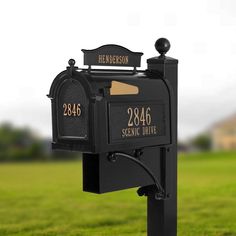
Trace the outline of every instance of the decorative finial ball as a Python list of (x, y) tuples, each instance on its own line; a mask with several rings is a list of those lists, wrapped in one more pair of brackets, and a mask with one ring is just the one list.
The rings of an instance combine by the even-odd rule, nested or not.
[(68, 63), (70, 66), (74, 66), (76, 62), (75, 61), (74, 59), (70, 59), (68, 62)]
[(164, 56), (169, 50), (171, 45), (170, 44), (169, 40), (165, 38), (160, 38), (156, 41), (155, 46), (156, 50), (162, 55), (160, 56)]

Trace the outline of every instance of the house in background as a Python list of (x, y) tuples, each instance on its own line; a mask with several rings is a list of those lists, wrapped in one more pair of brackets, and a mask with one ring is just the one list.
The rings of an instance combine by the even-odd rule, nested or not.
[(211, 128), (210, 132), (211, 136), (212, 148), (214, 150), (236, 150), (236, 114), (222, 121), (217, 123)]

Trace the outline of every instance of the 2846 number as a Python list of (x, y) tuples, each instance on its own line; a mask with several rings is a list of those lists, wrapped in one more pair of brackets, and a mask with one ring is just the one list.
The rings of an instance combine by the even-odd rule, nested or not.
[(138, 107), (133, 108), (129, 107), (127, 110), (127, 112), (129, 116), (128, 126), (131, 127), (135, 125), (135, 126), (139, 126), (141, 124), (143, 126), (152, 124), (151, 123), (151, 115), (150, 113), (151, 109), (150, 107), (144, 108), (146, 107), (136, 108)]
[(63, 106), (64, 111), (63, 115), (66, 116), (78, 116), (78, 118), (81, 114), (81, 106), (80, 104), (70, 103), (64, 103)]

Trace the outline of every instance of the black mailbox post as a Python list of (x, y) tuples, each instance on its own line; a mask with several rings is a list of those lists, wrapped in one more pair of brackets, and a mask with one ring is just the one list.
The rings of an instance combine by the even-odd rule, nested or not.
[[(52, 148), (57, 149), (79, 151), (83, 152), (83, 190), (95, 193), (102, 193), (136, 187), (140, 187), (137, 194), (147, 196), (148, 236), (177, 236), (177, 230), (177, 68), (178, 60), (165, 56), (171, 45), (167, 39), (161, 38), (156, 41), (155, 46), (160, 55), (147, 60), (147, 71), (136, 70), (140, 65), (142, 53), (138, 52), (133, 52), (123, 47), (116, 45), (105, 45), (93, 50), (82, 50), (84, 54), (84, 63), (89, 68), (83, 69), (76, 67), (73, 59), (69, 60), (69, 66), (54, 79), (48, 96), (51, 100), (52, 110), (53, 141)], [(129, 70), (113, 69), (93, 69), (93, 65), (132, 67), (134, 68)]]

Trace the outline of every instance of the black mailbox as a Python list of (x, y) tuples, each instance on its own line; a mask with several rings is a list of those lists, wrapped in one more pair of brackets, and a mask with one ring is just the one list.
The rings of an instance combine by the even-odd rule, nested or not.
[[(137, 69), (140, 65), (142, 53), (138, 52), (133, 52), (123, 47), (116, 45), (105, 45), (93, 50), (82, 50), (84, 54), (84, 64), (89, 67), (81, 69), (75, 66), (75, 61), (71, 59), (66, 70), (57, 75), (53, 82), (48, 96), (51, 98), (52, 106), (53, 139), (52, 148), (59, 149), (79, 151), (83, 152), (83, 187), (85, 191), (101, 193), (138, 186), (142, 187), (139, 191), (139, 195), (155, 196), (155, 199), (168, 199), (172, 201), (172, 219), (176, 212), (176, 173), (177, 108), (177, 60), (164, 56), (170, 47), (169, 41), (162, 38), (156, 42), (156, 48), (161, 55), (153, 58), (148, 59), (148, 69), (142, 71)], [(91, 66), (111, 66), (134, 67), (130, 70), (118, 69), (96, 69)]]
[[(52, 85), (49, 95), (52, 100), (53, 132), (53, 148), (76, 150), (88, 153), (97, 153), (124, 150), (132, 148), (134, 149), (151, 146), (169, 144), (170, 142), (170, 104), (171, 96), (170, 89), (167, 83), (159, 75), (159, 79), (153, 79), (152, 75), (146, 71), (142, 72), (132, 71), (90, 70), (74, 70), (74, 61), (70, 60), (71, 67), (57, 76)], [(115, 45), (110, 45), (101, 47), (105, 50), (109, 52), (109, 48), (119, 47)], [(131, 52), (119, 46), (121, 52), (125, 51), (128, 56)], [(96, 55), (91, 55), (99, 60), (100, 52), (95, 51)], [(135, 56), (140, 57), (140, 53), (133, 53)]]

